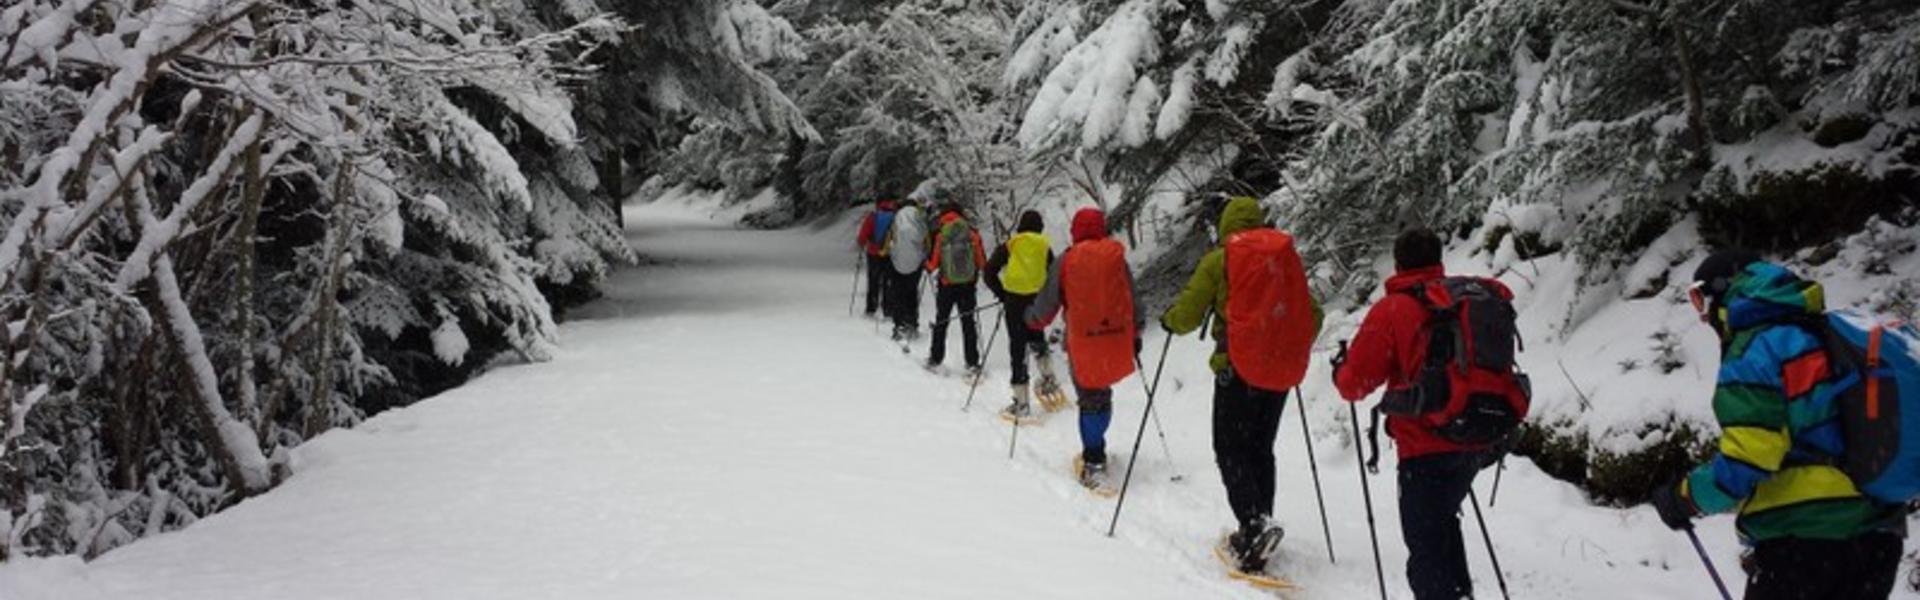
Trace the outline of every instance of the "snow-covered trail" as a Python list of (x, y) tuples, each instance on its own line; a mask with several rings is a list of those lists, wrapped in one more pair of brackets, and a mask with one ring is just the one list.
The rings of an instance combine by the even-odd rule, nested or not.
[[(294, 452), (295, 477), (279, 489), (178, 532), (138, 542), (83, 565), (76, 559), (26, 560), (0, 566), (0, 599), (85, 598), (757, 598), (761, 597), (1070, 598), (1270, 597), (1226, 579), (1207, 549), (1230, 522), (1209, 446), (1210, 390), (1205, 344), (1186, 338), (1172, 344), (1159, 412), (1171, 447), (1163, 451), (1149, 430), (1117, 540), (1102, 536), (1115, 501), (1091, 497), (1068, 479), (1068, 460), (1079, 447), (1070, 411), (1021, 431), (1016, 459), (1006, 459), (1009, 429), (992, 414), (1006, 399), (1004, 339), (995, 342), (974, 409), (964, 414), (965, 383), (917, 369), (924, 345), (905, 357), (866, 321), (845, 316), (852, 270), (847, 221), (819, 231), (747, 232), (723, 225), (701, 207), (660, 204), (629, 208), (630, 238), (653, 262), (615, 276), (604, 300), (575, 313), (555, 361), (499, 369), (461, 388), (318, 439)], [(1515, 598), (1703, 598), (1714, 593), (1686, 539), (1661, 527), (1650, 510), (1596, 509), (1571, 489), (1517, 460), (1506, 474), (1488, 522)], [(1283, 571), (1306, 588), (1290, 598), (1344, 599), (1378, 597), (1345, 405), (1331, 401), (1318, 364), (1305, 390), (1339, 563), (1328, 564), (1295, 407), (1289, 407), (1281, 429), (1278, 515), (1289, 529)], [(1391, 455), (1371, 482), (1389, 590), (1406, 599)], [(1123, 459), (1141, 419), (1142, 384), (1130, 379), (1119, 386), (1109, 451)], [(1726, 576), (1738, 579), (1730, 520), (1716, 517), (1699, 530)], [(1499, 597), (1483, 545), (1468, 513), (1468, 552), (1481, 598)], [(1157, 332), (1147, 340), (1150, 362), (1161, 347)], [(1477, 485), (1484, 499), (1491, 490), (1491, 470)]]
[(272, 492), (177, 532), (132, 544), (84, 565), (73, 559), (21, 561), (0, 571), (0, 598), (246, 599), (279, 598), (694, 598), (821, 597), (1013, 598), (1164, 597), (1241, 593), (1135, 545), (1108, 540), (1039, 479), (1014, 471), (950, 400), (965, 387), (911, 367), (897, 350), (845, 315), (850, 265), (837, 235), (742, 232), (663, 207), (630, 214), (633, 240), (654, 263), (616, 276), (604, 301), (583, 310), (564, 329), (564, 347), (551, 363), (506, 367), (436, 398), (377, 416), (356, 429), (332, 432), (297, 450), (296, 477)]

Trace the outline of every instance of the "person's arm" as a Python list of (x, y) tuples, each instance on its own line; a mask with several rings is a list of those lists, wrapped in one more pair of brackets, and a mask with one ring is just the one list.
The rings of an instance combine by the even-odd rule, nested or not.
[(939, 252), (936, 251), (940, 246), (940, 242), (939, 237), (945, 233), (937, 230), (933, 235), (927, 237), (934, 241), (927, 253), (928, 258), (925, 262), (925, 268), (928, 273), (936, 273), (939, 266)]
[(1030, 330), (1039, 331), (1046, 329), (1064, 306), (1061, 284), (1061, 263), (1055, 262), (1050, 265), (1046, 282), (1023, 316)]
[(1161, 327), (1174, 334), (1183, 335), (1199, 328), (1213, 308), (1224, 278), (1223, 265), (1224, 252), (1216, 248), (1204, 256), (1175, 301), (1161, 317)]
[(1335, 384), (1342, 397), (1348, 401), (1357, 402), (1388, 382), (1396, 363), (1396, 344), (1400, 327), (1417, 325), (1402, 324), (1401, 320), (1422, 318), (1418, 307), (1405, 305), (1418, 301), (1396, 294), (1389, 294), (1369, 309), (1355, 337), (1350, 342), (1345, 360), (1334, 373)]
[(867, 250), (871, 245), (871, 238), (876, 218), (875, 213), (869, 212), (866, 217), (862, 220), (855, 242), (856, 249)]
[(1000, 279), (1009, 258), (1009, 249), (1004, 244), (996, 248), (991, 258), (986, 261), (983, 276), (986, 285), (996, 298), (1004, 299), (1006, 292)]
[[(1722, 431), (1714, 457), (1692, 471), (1680, 486), (1679, 495), (1690, 500), (1702, 514), (1731, 512), (1753, 493), (1756, 486), (1780, 469), (1791, 445), (1789, 433), (1789, 389), (1795, 386), (1782, 374), (1796, 372), (1791, 368), (1783, 368), (1783, 360), (1792, 357), (1813, 357), (1824, 360), (1819, 341), (1798, 327), (1778, 326), (1760, 333), (1738, 360), (1724, 361), (1719, 370), (1713, 400), (1714, 413)], [(1818, 378), (1794, 374), (1793, 380)], [(1812, 380), (1801, 384), (1810, 387)]]

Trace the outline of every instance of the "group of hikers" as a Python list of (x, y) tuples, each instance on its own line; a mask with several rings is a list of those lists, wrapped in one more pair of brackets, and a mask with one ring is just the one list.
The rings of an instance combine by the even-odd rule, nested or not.
[[(1649, 499), (1664, 524), (1692, 535), (1692, 520), (1704, 514), (1736, 512), (1749, 599), (1885, 599), (1891, 593), (1901, 557), (1909, 504), (1920, 491), (1920, 442), (1900, 446), (1902, 427), (1920, 427), (1920, 410), (1903, 410), (1918, 390), (1913, 328), (1828, 317), (1821, 286), (1747, 251), (1722, 250), (1702, 261), (1686, 291), (1698, 318), (1717, 335), (1723, 355), (1712, 403), (1722, 431), (1711, 459)], [(1384, 387), (1374, 413), (1398, 447), (1397, 495), (1408, 585), (1418, 600), (1472, 598), (1461, 518), (1475, 475), (1502, 459), (1530, 405), (1531, 385), (1515, 363), (1521, 344), (1510, 289), (1493, 278), (1452, 275), (1443, 267), (1443, 239), (1417, 226), (1400, 233), (1392, 247), (1394, 270), (1353, 336), (1331, 359), (1333, 386), (1348, 404), (1358, 446), (1361, 402)], [(1038, 211), (1021, 212), (1012, 235), (989, 255), (962, 207), (946, 202), (928, 215), (916, 199), (886, 199), (863, 219), (857, 243), (865, 252), (868, 316), (883, 311), (903, 345), (916, 339), (923, 272), (938, 282), (929, 368), (943, 362), (947, 320), (960, 320), (968, 372), (980, 374), (975, 289), (983, 281), (1006, 314), (1012, 400), (1001, 414), (1018, 425), (1032, 413), (1028, 358), (1039, 364), (1043, 394), (1059, 387), (1050, 370), (1047, 330), (1057, 317), (1080, 419), (1079, 482), (1093, 489), (1109, 484), (1105, 432), (1111, 420), (1114, 384), (1140, 370), (1145, 317), (1123, 242), (1111, 237), (1103, 211), (1083, 207), (1070, 220), (1071, 244), (1056, 256)], [(1158, 324), (1170, 338), (1196, 332), (1213, 338), (1212, 448), (1236, 526), (1222, 545), (1231, 568), (1243, 574), (1262, 574), (1285, 534), (1272, 515), (1277, 491), (1274, 451), (1282, 411), (1305, 377), (1323, 318), (1292, 237), (1276, 228), (1257, 199), (1235, 196), (1218, 210), (1217, 244), (1203, 256)]]

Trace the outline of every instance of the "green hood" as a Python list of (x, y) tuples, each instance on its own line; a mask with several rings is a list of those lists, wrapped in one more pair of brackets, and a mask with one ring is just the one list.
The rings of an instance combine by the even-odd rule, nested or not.
[(1223, 211), (1218, 223), (1219, 243), (1224, 244), (1230, 236), (1243, 231), (1263, 226), (1266, 220), (1266, 212), (1257, 199), (1242, 196), (1230, 199)]

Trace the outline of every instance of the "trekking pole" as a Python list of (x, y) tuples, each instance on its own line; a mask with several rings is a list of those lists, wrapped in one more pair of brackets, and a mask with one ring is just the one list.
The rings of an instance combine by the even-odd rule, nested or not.
[[(1111, 520), (1107, 536), (1112, 538), (1117, 528), (1117, 522), (1125, 500), (1141, 443), (1143, 439), (1148, 417), (1143, 415), (1130, 456), (1127, 468)], [(1157, 389), (1164, 367), (1173, 336), (1167, 334), (1152, 382), (1148, 387), (1145, 411), (1147, 415), (1151, 415)]]
[(1510, 600), (1508, 588), (1495, 551), (1477, 499), (1477, 493), (1469, 485), (1469, 499), (1474, 509), (1474, 513), (1477, 520), (1495, 572), (1496, 578), (1504, 599)]
[(1496, 474), (1493, 483), (1488, 504), (1488, 509), (1494, 508), (1496, 501), (1501, 479), (1505, 469), (1504, 463), (1507, 456), (1503, 453), (1497, 463), (1496, 470)]
[[(1179, 482), (1184, 480), (1184, 476), (1178, 472), (1177, 465), (1173, 459), (1164, 429), (1158, 416), (1157, 411), (1149, 412), (1161, 443), (1166, 461), (1176, 470), (1169, 480), (1173, 482)], [(1140, 358), (1136, 355), (1136, 369), (1143, 374), (1141, 380), (1143, 388), (1149, 397), (1155, 393), (1144, 377), (1145, 369)]]
[(951, 322), (964, 316), (974, 315), (1003, 305), (1003, 301), (996, 301), (992, 303), (978, 307), (969, 311), (957, 312), (945, 319), (932, 322), (931, 326), (936, 327), (943, 326)]
[(974, 398), (979, 384), (985, 373), (984, 366), (990, 356), (994, 341), (1001, 326), (1004, 322), (1004, 308), (1000, 314), (1001, 318), (997, 320), (986, 343), (987, 347), (983, 351), (981, 359), (981, 369), (974, 374), (973, 381), (970, 387), (967, 401), (963, 406), (962, 411), (967, 413)]
[[(1382, 600), (1386, 600), (1387, 596), (1384, 580), (1384, 570), (1378, 543), (1377, 528), (1371, 500), (1370, 487), (1367, 478), (1364, 453), (1360, 443), (1361, 431), (1358, 418), (1357, 403), (1349, 403), (1351, 421), (1353, 430), (1356, 455), (1356, 471), (1360, 479), (1366, 510), (1369, 531), (1376, 568), (1376, 574), (1379, 584), (1379, 589)], [(1342, 341), (1340, 355), (1344, 356), (1346, 352), (1347, 342)]]
[(1693, 528), (1689, 527), (1684, 530), (1718, 590), (1723, 600), (1732, 600), (1732, 596), (1721, 577)]
[(1337, 565), (1337, 560), (1331, 538), (1330, 527), (1314, 453), (1311, 435), (1306, 421), (1307, 417), (1304, 405), (1304, 395), (1300, 390), (1298, 386), (1294, 390), (1300, 415), (1300, 419), (1314, 485), (1316, 493), (1316, 498), (1323, 526), (1323, 534), (1327, 543), (1330, 562)]
[(854, 316), (857, 297), (858, 297), (860, 277), (865, 258), (864, 253), (857, 253), (856, 257), (852, 290), (850, 291), (849, 306), (848, 308), (849, 316)]

